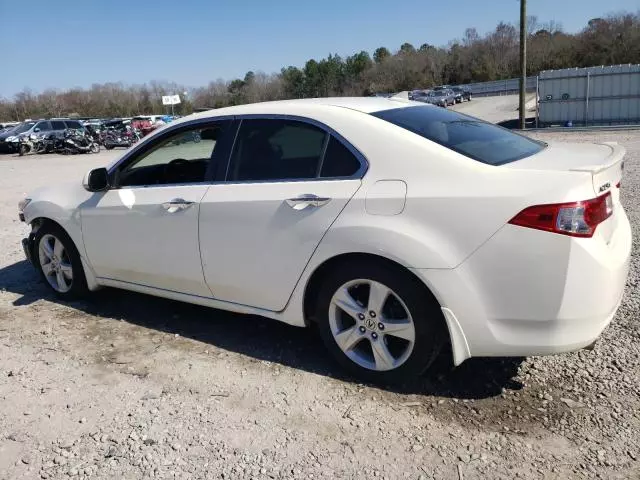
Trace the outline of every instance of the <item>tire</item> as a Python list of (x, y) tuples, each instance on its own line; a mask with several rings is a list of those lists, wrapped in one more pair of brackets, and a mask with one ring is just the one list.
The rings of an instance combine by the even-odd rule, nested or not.
[(92, 143), (90, 147), (90, 152), (93, 153), (99, 153), (100, 149), (100, 146), (96, 143)]
[(115, 147), (112, 145), (105, 145), (106, 150), (111, 150)]
[(28, 151), (28, 147), (25, 145), (20, 145), (18, 151), (18, 155), (21, 156), (25, 156)]
[(32, 258), (42, 280), (55, 294), (59, 298), (66, 301), (84, 297), (88, 292), (87, 283), (79, 253), (74, 243), (65, 231), (54, 223), (48, 222), (43, 224), (35, 234)]
[[(446, 337), (443, 317), (437, 301), (429, 294), (425, 295), (425, 289), (418, 279), (396, 266), (382, 262), (358, 261), (339, 266), (330, 272), (324, 280), (318, 295), (316, 317), (321, 336), (332, 357), (346, 370), (359, 380), (370, 383), (386, 384), (399, 383), (423, 373), (433, 362), (440, 350)], [(369, 297), (373, 287), (380, 294), (378, 298), (387, 298), (380, 303)], [(337, 305), (347, 306), (348, 313)], [(336, 338), (342, 338), (342, 348)]]

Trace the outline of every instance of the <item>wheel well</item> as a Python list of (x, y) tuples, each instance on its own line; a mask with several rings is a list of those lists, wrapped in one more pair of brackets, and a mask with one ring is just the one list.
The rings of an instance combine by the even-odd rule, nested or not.
[(35, 234), (43, 225), (47, 224), (51, 224), (56, 226), (66, 232), (65, 228), (57, 222), (49, 218), (45, 217), (39, 217), (34, 219), (30, 222), (32, 229), (32, 233)]
[[(35, 244), (34, 239), (37, 232), (42, 226), (46, 224), (50, 224), (54, 225), (59, 228), (67, 234), (73, 243), (73, 240), (68, 234), (65, 228), (57, 222), (49, 218), (45, 217), (39, 217), (34, 219), (30, 223), (31, 227), (31, 231), (29, 235), (30, 245), (32, 254), (37, 253), (35, 249)], [(74, 243), (74, 245), (77, 250), (77, 247)]]
[[(305, 289), (303, 307), (304, 319), (307, 324), (315, 320), (314, 316), (316, 309), (319, 289), (323, 281), (332, 269), (346, 262), (359, 262), (361, 261), (374, 262), (385, 265), (385, 266), (411, 278), (425, 293), (435, 304), (440, 305), (436, 298), (428, 287), (412, 272), (402, 265), (392, 260), (377, 255), (365, 253), (346, 253), (330, 258), (320, 265), (313, 273), (308, 281)], [(445, 321), (443, 316), (443, 325)]]

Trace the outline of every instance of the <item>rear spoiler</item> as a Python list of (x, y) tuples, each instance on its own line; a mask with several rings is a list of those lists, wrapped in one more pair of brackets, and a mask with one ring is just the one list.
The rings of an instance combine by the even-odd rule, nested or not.
[(611, 153), (606, 157), (605, 162), (597, 165), (587, 165), (583, 167), (575, 167), (570, 169), (570, 171), (591, 172), (589, 173), (596, 174), (602, 172), (621, 162), (627, 150), (616, 142), (601, 142), (598, 144), (607, 146), (611, 149)]

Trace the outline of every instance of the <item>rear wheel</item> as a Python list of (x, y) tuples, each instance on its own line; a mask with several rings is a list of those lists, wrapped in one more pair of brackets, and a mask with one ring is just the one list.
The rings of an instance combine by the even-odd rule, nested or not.
[(400, 269), (383, 263), (358, 262), (341, 266), (329, 274), (320, 290), (316, 316), (319, 322), (319, 329), (326, 346), (336, 361), (355, 376), (367, 382), (380, 383), (396, 383), (420, 374), (433, 362), (441, 347), (444, 339), (442, 314), (436, 301), (427, 294), (419, 281)]
[(72, 240), (62, 228), (52, 223), (44, 223), (37, 232), (34, 239), (35, 246), (34, 259), (42, 278), (57, 296), (65, 300), (71, 300), (87, 294), (88, 290), (80, 256)]
[(92, 143), (90, 149), (91, 153), (99, 153), (100, 149), (100, 147), (96, 142)]

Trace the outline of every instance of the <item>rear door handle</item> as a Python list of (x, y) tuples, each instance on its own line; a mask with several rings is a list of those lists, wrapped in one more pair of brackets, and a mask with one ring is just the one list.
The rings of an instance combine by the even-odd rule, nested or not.
[(329, 202), (332, 199), (328, 197), (320, 197), (316, 195), (312, 194), (303, 194), (297, 197), (288, 199), (287, 198), (286, 202), (289, 206), (295, 210), (302, 210), (308, 207), (319, 207)]
[(175, 198), (167, 202), (162, 203), (162, 207), (170, 213), (174, 213), (181, 210), (185, 210), (196, 202), (185, 200), (181, 198)]

